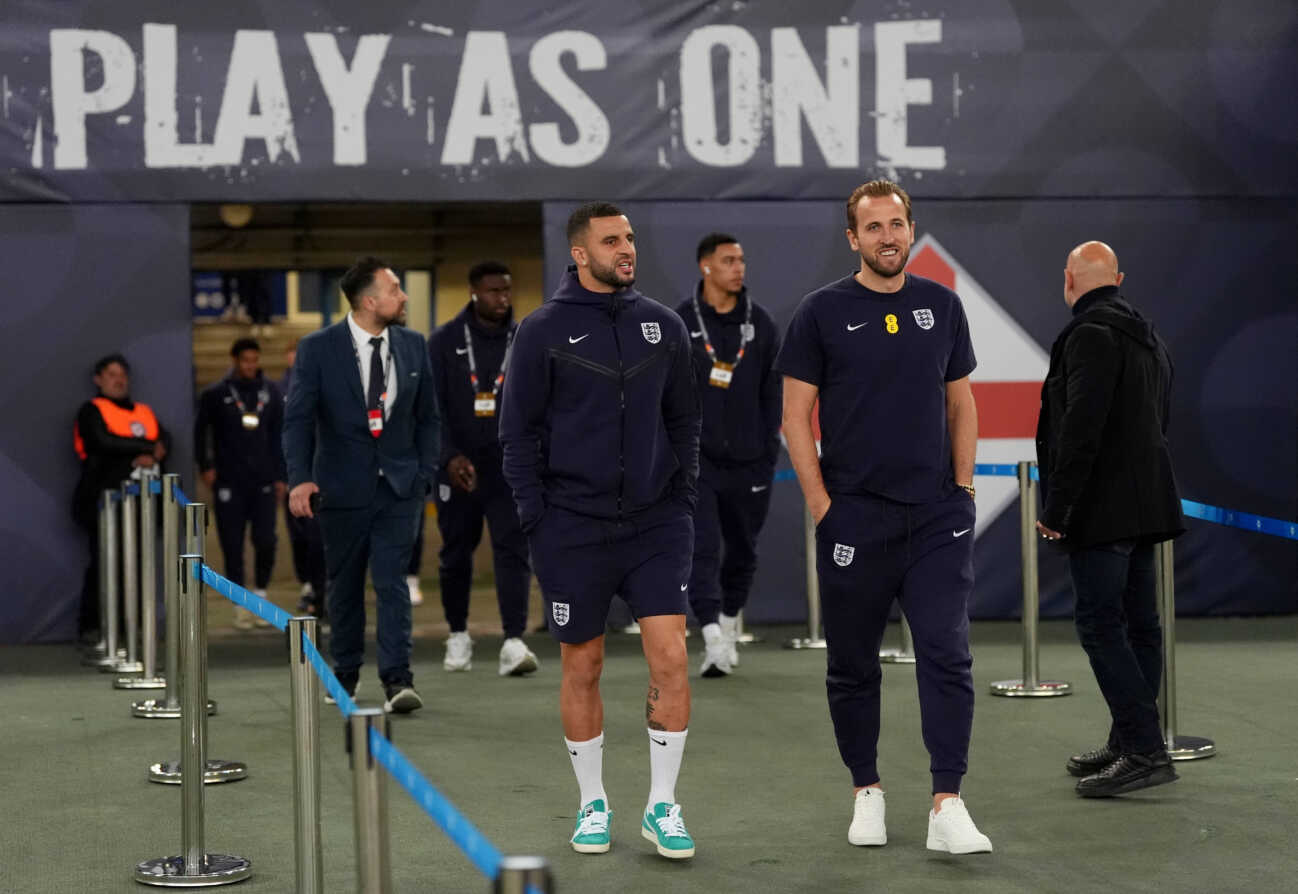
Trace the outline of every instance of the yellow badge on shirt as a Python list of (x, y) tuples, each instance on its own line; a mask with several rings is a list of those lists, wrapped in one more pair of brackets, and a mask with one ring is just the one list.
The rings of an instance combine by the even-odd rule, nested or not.
[(734, 364), (716, 361), (713, 365), (709, 377), (709, 384), (715, 387), (724, 388), (729, 388), (733, 378)]
[(489, 392), (479, 392), (475, 394), (474, 409), (476, 417), (493, 417), (496, 412), (496, 399), (495, 395)]
[(885, 316), (885, 325), (886, 331), (890, 334), (897, 334), (899, 331), (899, 325), (897, 316), (894, 314), (889, 314)]

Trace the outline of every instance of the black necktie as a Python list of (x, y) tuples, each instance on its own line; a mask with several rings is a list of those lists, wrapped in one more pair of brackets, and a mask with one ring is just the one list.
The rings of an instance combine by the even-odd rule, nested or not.
[(367, 400), (367, 410), (380, 410), (381, 397), (385, 391), (386, 384), (381, 353), (383, 339), (379, 337), (370, 338), (372, 349)]

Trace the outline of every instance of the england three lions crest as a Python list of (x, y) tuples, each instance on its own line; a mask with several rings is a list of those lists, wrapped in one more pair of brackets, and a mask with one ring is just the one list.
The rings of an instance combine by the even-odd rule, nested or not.
[(566, 603), (553, 602), (552, 605), (552, 616), (557, 626), (565, 626), (568, 622), (570, 618), (570, 605)]
[(662, 334), (659, 322), (646, 322), (641, 324), (642, 335), (649, 344), (658, 344), (661, 340)]
[(845, 545), (839, 543), (835, 543), (832, 556), (835, 564), (841, 567), (847, 567), (853, 561), (854, 555), (854, 547)]
[(934, 318), (932, 310), (928, 308), (922, 309), (914, 309), (913, 313), (916, 323), (921, 329), (928, 330), (932, 329), (934, 325)]

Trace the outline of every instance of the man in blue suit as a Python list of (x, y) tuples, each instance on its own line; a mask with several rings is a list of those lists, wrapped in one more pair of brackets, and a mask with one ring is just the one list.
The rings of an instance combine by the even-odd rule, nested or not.
[(328, 579), (327, 606), (332, 625), (330, 648), (336, 675), (349, 694), (355, 694), (364, 657), (364, 584), (367, 563), (377, 592), (377, 639), (379, 672), (389, 712), (407, 713), (422, 707), (410, 667), (411, 609), (405, 576), (429, 485), (436, 477), (440, 425), (432, 375), (422, 337), (404, 328), (407, 300), (396, 275), (383, 261), (366, 256), (345, 273), (340, 285), (352, 308), (345, 320), (305, 337), (299, 345), (293, 372), (294, 386), (286, 405), (283, 435), (288, 474), (290, 511), (297, 517), (318, 517), (324, 540)]

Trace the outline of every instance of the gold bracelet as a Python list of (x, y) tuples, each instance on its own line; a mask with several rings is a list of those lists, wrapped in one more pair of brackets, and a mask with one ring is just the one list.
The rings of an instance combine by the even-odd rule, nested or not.
[(972, 485), (968, 485), (960, 484), (956, 485), (963, 490), (972, 498), (976, 498), (976, 488)]

